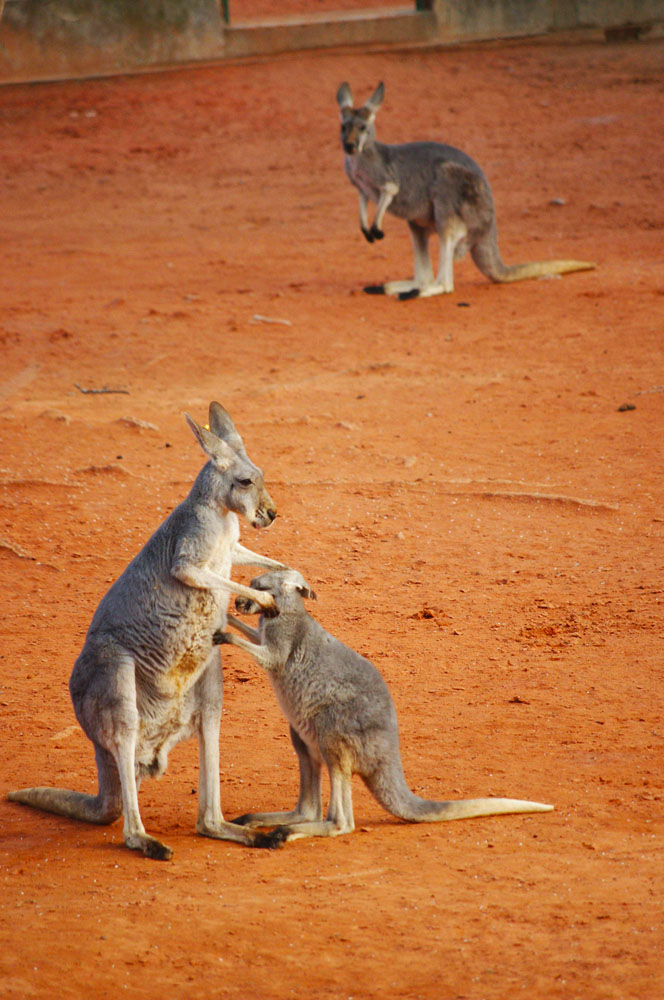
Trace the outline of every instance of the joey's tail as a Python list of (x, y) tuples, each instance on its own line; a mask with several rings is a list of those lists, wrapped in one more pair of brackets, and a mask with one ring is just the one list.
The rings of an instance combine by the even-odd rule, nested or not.
[(436, 801), (423, 799), (412, 793), (406, 784), (400, 759), (392, 759), (381, 764), (371, 775), (363, 776), (367, 786), (379, 803), (390, 813), (404, 820), (412, 822), (436, 822), (502, 814), (552, 811), (554, 806), (526, 800), (498, 798), (486, 798), (450, 801)]
[(108, 797), (96, 796), (60, 788), (44, 787), (33, 787), (7, 793), (9, 800), (69, 818), (97, 824), (109, 824), (121, 815), (122, 810), (120, 801), (109, 801)]
[(490, 231), (485, 238), (471, 247), (471, 255), (478, 269), (491, 280), (498, 283), (505, 283), (551, 275), (557, 275), (577, 271), (594, 269), (596, 265), (591, 262), (572, 260), (553, 260), (537, 262), (528, 262), (509, 266), (504, 264), (499, 250), (495, 231)]

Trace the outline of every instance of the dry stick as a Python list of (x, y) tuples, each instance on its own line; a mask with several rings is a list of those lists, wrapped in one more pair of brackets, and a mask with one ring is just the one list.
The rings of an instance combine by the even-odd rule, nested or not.
[(646, 390), (637, 391), (634, 395), (640, 396), (640, 395), (656, 393), (664, 392), (664, 385), (658, 385)]
[(129, 390), (125, 389), (104, 387), (100, 388), (83, 388), (78, 383), (74, 383), (75, 388), (79, 391), (84, 394), (130, 394)]

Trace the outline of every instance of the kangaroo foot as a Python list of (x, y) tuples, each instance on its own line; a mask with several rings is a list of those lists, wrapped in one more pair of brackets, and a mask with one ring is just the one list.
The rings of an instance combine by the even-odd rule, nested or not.
[(168, 860), (172, 857), (174, 851), (170, 847), (157, 839), (146, 834), (136, 834), (126, 838), (125, 843), (128, 848), (139, 851), (146, 857), (155, 860), (159, 860), (163, 861)]

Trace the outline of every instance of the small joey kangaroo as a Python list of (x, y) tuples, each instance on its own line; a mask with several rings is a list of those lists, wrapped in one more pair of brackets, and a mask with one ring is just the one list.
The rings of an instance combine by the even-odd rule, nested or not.
[(123, 814), (125, 845), (159, 861), (171, 858), (172, 848), (146, 833), (139, 813), (138, 792), (141, 778), (159, 776), (166, 770), (168, 753), (175, 744), (197, 734), (200, 752), (198, 834), (252, 846), (273, 847), (276, 839), (224, 821), (220, 804), (219, 737), (223, 689), (220, 659), (213, 643), (213, 633), (225, 624), (229, 592), (242, 595), (264, 611), (274, 606), (272, 595), (251, 590), (229, 579), (233, 563), (275, 568), (284, 565), (244, 548), (239, 542), (239, 514), (257, 528), (269, 526), (277, 515), (259, 468), (250, 460), (231, 417), (218, 402), (209, 404), (209, 430), (187, 416), (187, 421), (208, 459), (186, 499), (167, 518), (102, 599), (94, 615), (69, 683), (76, 718), (94, 746), (98, 773), (97, 796), (64, 789), (35, 787), (9, 793), (10, 800), (87, 822), (109, 824)]
[[(595, 268), (594, 263), (572, 260), (555, 260), (505, 266), (498, 248), (496, 215), (489, 183), (480, 167), (465, 153), (450, 146), (434, 142), (417, 142), (387, 146), (375, 140), (374, 118), (384, 99), (384, 84), (380, 83), (371, 97), (360, 108), (354, 108), (351, 90), (347, 83), (342, 83), (336, 93), (341, 115), (341, 143), (346, 154), (345, 165), (349, 179), (359, 191), (360, 228), (369, 243), (383, 238), (383, 222), (386, 211), (406, 220), (409, 226), (414, 251), (414, 278), (364, 288), (369, 293), (394, 295), (402, 299), (450, 293), (454, 290), (453, 263), (469, 251), (479, 271), (494, 282), (508, 282)], [(429, 239), (434, 232), (438, 235), (440, 247), (439, 267), (435, 278), (429, 250)], [(377, 202), (374, 222), (368, 223), (368, 201)]]
[[(389, 813), (411, 822), (432, 822), (501, 814), (550, 811), (553, 806), (536, 802), (501, 798), (486, 798), (442, 802), (426, 800), (412, 793), (406, 784), (401, 761), (396, 711), (386, 683), (373, 664), (326, 632), (305, 610), (303, 598), (316, 596), (303, 578), (296, 570), (274, 570), (252, 579), (251, 588), (273, 595), (277, 610), (263, 610), (260, 602), (240, 595), (236, 600), (236, 608), (245, 613), (261, 613), (257, 631), (229, 614), (228, 619), (246, 638), (219, 631), (213, 641), (231, 644), (246, 650), (267, 673), (281, 707), (290, 724), (291, 739), (299, 761), (300, 787), (297, 805), (291, 812), (249, 813), (233, 821), (250, 827), (276, 827), (285, 840), (317, 836), (334, 836), (354, 831), (351, 785), (352, 774), (359, 774), (374, 797)], [(323, 762), (330, 771), (331, 797), (326, 820), (322, 815), (321, 770)]]

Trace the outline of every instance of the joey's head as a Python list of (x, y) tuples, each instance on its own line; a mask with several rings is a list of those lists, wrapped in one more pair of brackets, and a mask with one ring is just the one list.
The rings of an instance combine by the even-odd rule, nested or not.
[(262, 471), (249, 459), (240, 436), (237, 431), (229, 414), (219, 403), (211, 402), (209, 410), (209, 425), (205, 427), (199, 425), (187, 414), (187, 421), (216, 474), (213, 479), (214, 498), (220, 506), (246, 518), (253, 527), (258, 528), (269, 526), (277, 516), (275, 506), (265, 486)]
[(342, 83), (337, 92), (337, 101), (340, 107), (341, 121), (341, 141), (345, 152), (349, 155), (361, 154), (368, 142), (373, 141), (375, 137), (374, 118), (384, 98), (384, 86), (381, 82), (372, 96), (360, 108), (354, 108), (352, 93), (347, 83)]
[(263, 613), (268, 617), (274, 617), (290, 611), (298, 611), (303, 609), (303, 598), (316, 599), (316, 595), (303, 577), (298, 571), (292, 569), (272, 570), (253, 579), (250, 585), (253, 589), (270, 593), (274, 598), (276, 607), (274, 611), (266, 611), (250, 598), (236, 597), (235, 606), (238, 611), (247, 614), (254, 614)]

